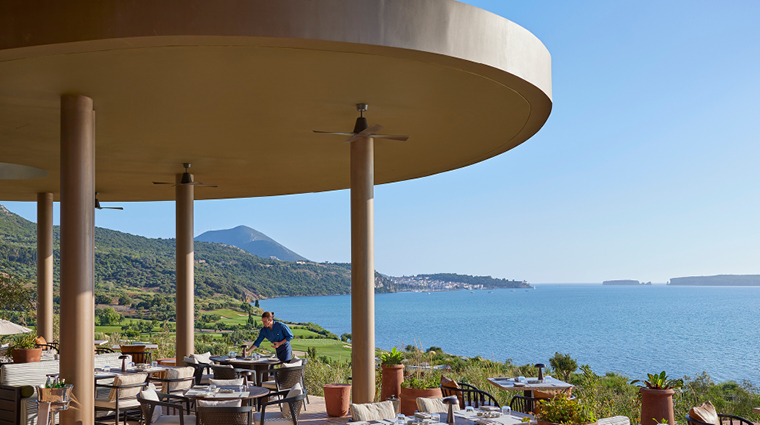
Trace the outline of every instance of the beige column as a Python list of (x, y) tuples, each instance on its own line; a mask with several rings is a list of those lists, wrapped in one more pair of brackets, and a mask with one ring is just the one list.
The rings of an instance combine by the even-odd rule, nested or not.
[(61, 422), (67, 425), (92, 424), (94, 420), (94, 309), (93, 300), (94, 266), (93, 226), (94, 218), (94, 116), (92, 99), (78, 95), (62, 95), (61, 100), (61, 137), (60, 220), (61, 224), (60, 307), (61, 318), (60, 335), (60, 377), (74, 385), (72, 408), (61, 412)]
[(53, 319), (54, 315), (53, 294), (53, 193), (37, 193), (37, 200), (37, 315), (37, 335), (43, 337), (48, 341), (53, 341)]
[[(177, 364), (181, 365), (184, 357), (194, 352), (194, 255), (193, 226), (194, 218), (193, 213), (194, 185), (176, 185), (176, 192), (176, 335), (176, 352)], [(181, 175), (177, 175), (177, 183), (181, 180)]]
[(374, 401), (375, 389), (374, 278), (374, 232), (373, 205), (374, 173), (373, 138), (362, 138), (351, 143), (351, 313), (352, 347), (352, 399), (354, 403), (365, 403)]

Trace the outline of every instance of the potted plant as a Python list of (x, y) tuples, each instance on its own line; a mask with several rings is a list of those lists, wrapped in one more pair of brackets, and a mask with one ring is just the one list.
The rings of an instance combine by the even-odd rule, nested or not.
[(382, 353), (381, 356), (382, 379), (380, 401), (386, 400), (392, 396), (400, 398), (401, 388), (401, 384), (404, 380), (403, 371), (404, 369), (402, 352), (393, 347), (391, 351)]
[[(647, 374), (647, 380), (643, 381), (643, 385), (640, 389), (641, 401), (641, 414), (640, 421), (641, 425), (654, 425), (666, 423), (673, 425), (675, 424), (672, 395), (683, 386), (683, 379), (669, 379), (664, 370), (660, 374)], [(635, 384), (642, 382), (639, 380), (635, 380), (630, 383)]]
[(419, 397), (430, 398), (438, 398), (442, 397), (442, 392), (440, 388), (440, 375), (437, 371), (431, 370), (422, 373), (418, 368), (415, 373), (411, 375), (401, 383), (400, 408), (400, 412), (406, 415), (413, 415), (417, 407), (416, 399)]
[(35, 348), (35, 339), (36, 337), (32, 331), (21, 336), (16, 338), (12, 345), (8, 348), (11, 352), (14, 363), (20, 363), (39, 362), (41, 358), (42, 348)]
[(535, 416), (538, 425), (563, 424), (596, 424), (596, 419), (589, 407), (585, 405), (577, 399), (570, 399), (566, 397), (555, 397), (555, 398), (540, 401)]

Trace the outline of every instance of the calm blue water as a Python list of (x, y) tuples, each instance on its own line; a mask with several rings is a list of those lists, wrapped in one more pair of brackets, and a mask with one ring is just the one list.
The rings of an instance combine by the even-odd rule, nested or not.
[[(387, 349), (414, 344), (424, 347), (439, 346), (449, 353), (467, 356), (479, 356), (500, 361), (511, 359), (517, 364), (546, 363), (555, 352), (568, 353), (581, 364), (588, 364), (598, 375), (612, 370), (636, 379), (665, 369), (672, 376), (694, 375), (706, 371), (716, 381), (745, 379), (760, 386), (759, 326), (760, 322), (760, 287), (685, 287), (658, 285), (648, 286), (554, 285), (545, 284), (534, 290), (498, 290), (380, 294), (376, 295), (376, 347)], [(335, 334), (350, 333), (350, 295), (336, 296), (280, 298), (260, 301), (262, 309), (276, 311), (276, 316), (289, 321), (318, 323)]]

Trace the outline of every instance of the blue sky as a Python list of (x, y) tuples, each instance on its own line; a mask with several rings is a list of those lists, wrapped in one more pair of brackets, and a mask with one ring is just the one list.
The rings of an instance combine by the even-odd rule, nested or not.
[[(376, 270), (391, 275), (450, 272), (526, 280), (532, 283), (589, 283), (612, 279), (635, 279), (659, 283), (678, 276), (760, 273), (760, 172), (757, 163), (760, 156), (760, 34), (760, 1), (545, 1), (472, 0), (465, 2), (490, 11), (520, 24), (541, 39), (552, 55), (554, 109), (543, 129), (526, 143), (503, 155), (466, 168), (426, 178), (375, 187), (375, 236)], [(313, 261), (350, 262), (349, 191), (266, 198), (196, 202), (195, 233), (245, 224), (256, 229)], [(150, 237), (174, 237), (174, 206), (172, 202), (123, 204), (125, 211), (97, 210), (95, 225)], [(36, 221), (35, 203), (3, 203), (12, 211)]]

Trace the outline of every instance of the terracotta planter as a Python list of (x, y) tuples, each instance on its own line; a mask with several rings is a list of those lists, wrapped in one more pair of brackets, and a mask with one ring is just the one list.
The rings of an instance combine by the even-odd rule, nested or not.
[(40, 362), (42, 349), (40, 348), (35, 348), (33, 349), (14, 349), (12, 353), (13, 363), (21, 363)]
[(675, 423), (672, 396), (675, 391), (671, 389), (667, 390), (656, 390), (645, 388), (640, 388), (641, 398), (641, 416), (640, 421), (641, 425), (655, 425), (663, 419), (667, 420), (669, 425), (674, 425)]
[(349, 411), (351, 384), (328, 384), (323, 386), (326, 410), (329, 417), (339, 417), (346, 416)]
[(418, 397), (429, 398), (442, 398), (442, 392), (440, 388), (424, 389), (401, 388), (400, 405), (400, 412), (405, 415), (409, 416), (414, 415), (414, 413), (417, 408), (416, 400)]
[(382, 365), (382, 380), (380, 397), (380, 401), (384, 401), (392, 396), (396, 396), (396, 398), (400, 398), (401, 388), (401, 384), (404, 378), (403, 375), (404, 365), (392, 365), (388, 366)]

